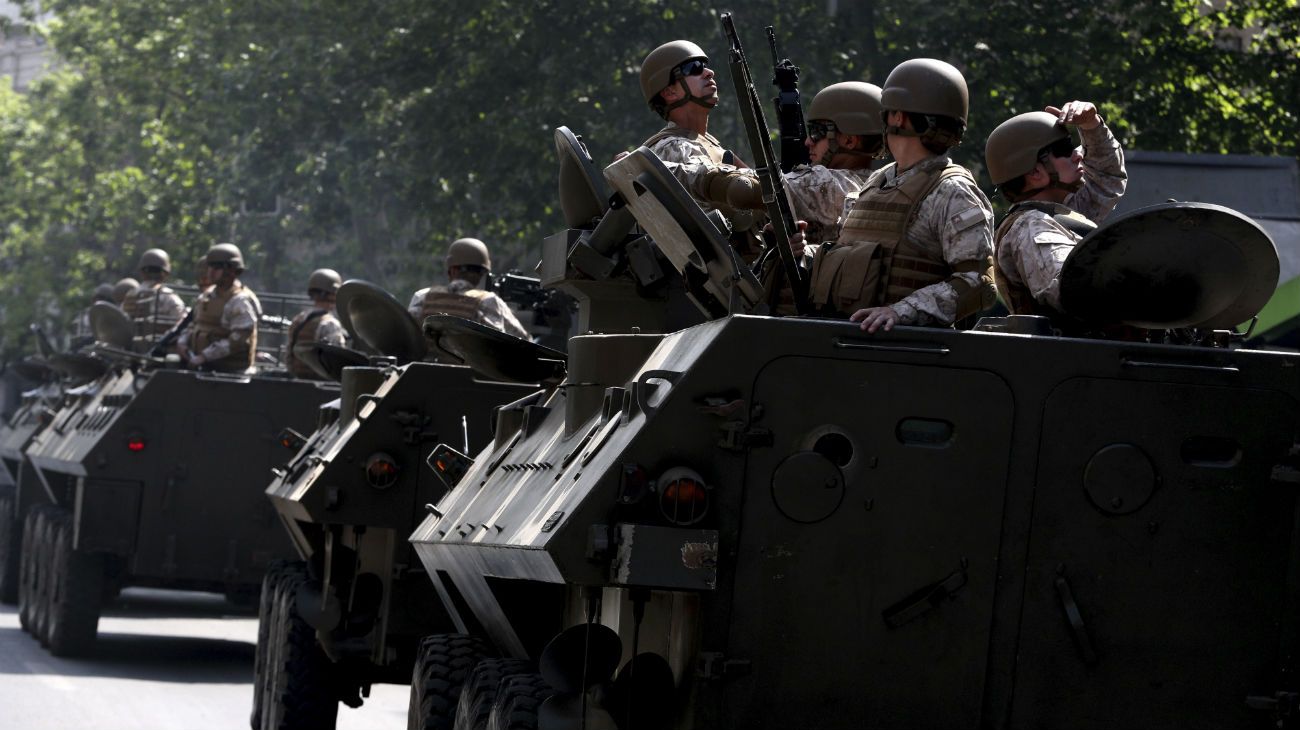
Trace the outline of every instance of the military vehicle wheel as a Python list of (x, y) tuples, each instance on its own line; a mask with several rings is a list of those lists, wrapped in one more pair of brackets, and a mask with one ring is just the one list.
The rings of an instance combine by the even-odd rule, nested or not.
[(267, 683), (266, 679), (270, 628), (272, 620), (272, 608), (274, 596), (277, 585), (294, 561), (276, 560), (269, 564), (262, 580), (258, 612), (258, 638), (255, 652), (253, 708), (250, 718), (250, 726), (252, 730), (261, 730), (262, 722), (263, 701)]
[(30, 612), (31, 633), (44, 647), (47, 643), (47, 632), (50, 585), (52, 574), (52, 531), (57, 509), (51, 506), (44, 505), (37, 508), (36, 526), (33, 542), (33, 589)]
[(51, 528), (49, 533), (50, 569), (47, 597), (46, 637), (50, 651), (56, 656), (77, 656), (85, 653), (95, 641), (100, 614), (104, 572), (102, 558), (97, 555), (76, 551), (73, 547), (73, 528), (72, 516), (66, 512), (61, 512), (51, 519)]
[(41, 511), (35, 508), (26, 514), (23, 522), (19, 571), (19, 616), (21, 628), (34, 636), (34, 621), (36, 602), (37, 551), (36, 546)]
[(494, 653), (489, 645), (479, 638), (460, 634), (438, 634), (421, 639), (413, 669), (408, 714), (408, 730), (451, 730), (454, 725), (456, 710), (463, 685), (476, 665)]
[(0, 486), (0, 603), (13, 605), (17, 602), (19, 589), (20, 559), (22, 543), (22, 525), (17, 518), (17, 502), (16, 489), (11, 485)]
[(503, 677), (530, 671), (533, 667), (530, 662), (518, 659), (484, 659), (477, 664), (466, 679), (458, 701), (454, 725), (455, 730), (486, 730), (489, 715), (501, 681)]
[(267, 691), (264, 697), (263, 730), (322, 730), (335, 727), (338, 709), (336, 669), (317, 641), (316, 631), (297, 612), (297, 590), (307, 579), (305, 566), (298, 565), (286, 572), (277, 589), (272, 609), (273, 620), (268, 637)]
[(505, 676), (501, 680), (492, 704), (487, 725), (487, 730), (538, 730), (538, 711), (542, 703), (556, 692), (539, 673), (531, 672)]

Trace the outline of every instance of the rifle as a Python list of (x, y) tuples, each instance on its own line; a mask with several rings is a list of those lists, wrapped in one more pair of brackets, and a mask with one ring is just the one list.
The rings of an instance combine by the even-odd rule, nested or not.
[(786, 277), (790, 284), (796, 308), (800, 315), (809, 315), (808, 283), (797, 263), (790, 248), (790, 238), (797, 228), (781, 172), (774, 156), (768, 128), (744, 52), (730, 13), (722, 13), (720, 17), (729, 45), (729, 63), (743, 120), (754, 158), (754, 170), (759, 180), (771, 228), (762, 232), (768, 248), (776, 248)]
[(807, 132), (798, 87), (799, 69), (788, 57), (781, 60), (773, 27), (767, 25), (766, 30), (772, 54), (774, 73), (772, 83), (779, 88), (779, 94), (773, 99), (776, 109), (780, 142), (781, 171), (787, 172), (797, 165), (810, 163), (810, 158), (805, 143)]
[(151, 357), (160, 357), (164, 356), (166, 351), (179, 337), (184, 330), (192, 321), (195, 315), (196, 307), (190, 307), (185, 316), (156, 342), (147, 354)]

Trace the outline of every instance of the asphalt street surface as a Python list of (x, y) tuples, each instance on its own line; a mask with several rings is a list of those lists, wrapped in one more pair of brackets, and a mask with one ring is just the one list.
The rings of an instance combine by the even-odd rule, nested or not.
[[(252, 698), (253, 659), (257, 633), (256, 609), (238, 609), (218, 595), (135, 589), (129, 589), (103, 611), (96, 646), (83, 659), (54, 658), (20, 628), (16, 607), (0, 604), (0, 730), (152, 730), (160, 727), (187, 730), (247, 729)], [(359, 710), (340, 706), (338, 730), (369, 730), (406, 728), (407, 686), (376, 685), (366, 703)]]

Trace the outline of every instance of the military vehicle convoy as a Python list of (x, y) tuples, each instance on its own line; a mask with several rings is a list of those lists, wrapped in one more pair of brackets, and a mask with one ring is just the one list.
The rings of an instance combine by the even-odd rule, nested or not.
[[(1246, 217), (1216, 206), (1175, 202), (1128, 213), (1091, 233), (1076, 249), (1062, 274), (1063, 308), (1122, 339), (1058, 337), (1041, 317), (988, 318), (971, 332), (903, 327), (871, 334), (840, 321), (764, 317), (751, 280), (724, 252), (726, 230), (716, 217), (705, 216), (648, 150), (641, 149), (605, 170), (618, 209), (630, 212), (684, 279), (688, 295), (713, 320), (669, 334), (590, 334), (571, 339), (565, 382), (499, 410), (494, 437), (410, 538), (458, 632), (426, 638), (414, 669), (409, 727), (677, 728), (858, 727), (1293, 727), (1300, 706), (1296, 486), (1300, 479), (1300, 355), (1243, 349), (1232, 327), (1251, 318), (1277, 285), (1277, 255), (1267, 235)], [(589, 230), (548, 240), (549, 284), (592, 278), (573, 263)], [(475, 352), (475, 334), (431, 321), (453, 350)], [(610, 260), (629, 260), (616, 243), (599, 251)]]
[[(271, 370), (252, 375), (231, 375), (171, 369), (150, 357), (130, 354), (131, 322), (110, 306), (95, 324), (98, 354), (67, 355), (83, 373), (99, 372), (87, 384), (69, 390), (46, 427), (35, 430), (23, 451), (9, 530), (20, 530), (18, 601), (23, 626), (58, 656), (84, 652), (95, 638), (102, 599), (124, 586), (135, 585), (222, 592), (242, 600), (255, 595), (266, 566), (273, 558), (290, 556), (292, 548), (261, 493), (266, 474), (285, 460), (277, 437), (284, 426), (307, 430), (316, 421), (318, 407), (338, 394), (335, 384), (292, 380)], [(263, 339), (267, 347), (276, 347), (274, 335)]]
[[(533, 393), (538, 386), (482, 377), (442, 352), (438, 363), (424, 362), (426, 339), (406, 309), (385, 291), (364, 282), (348, 281), (338, 292), (338, 313), (357, 345), (382, 354), (376, 365), (348, 366), (364, 360), (324, 345), (306, 358), (343, 385), (337, 405), (324, 410), (321, 424), (307, 440), (289, 433), (285, 443), (301, 447), (285, 469), (280, 468), (267, 491), (302, 560), (274, 565), (264, 578), (254, 685), (252, 728), (333, 728), (339, 702), (358, 707), (374, 682), (407, 683), (420, 637), (454, 630), (406, 537), (448, 488), (423, 462), (442, 443), (452, 454), (479, 450), (491, 437), (493, 408)], [(547, 352), (558, 362), (564, 355), (518, 341), (518, 346)]]

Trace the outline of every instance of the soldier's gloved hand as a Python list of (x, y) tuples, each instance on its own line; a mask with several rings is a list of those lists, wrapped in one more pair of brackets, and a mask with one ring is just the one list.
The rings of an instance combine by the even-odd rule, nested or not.
[(758, 210), (764, 207), (761, 185), (754, 176), (742, 174), (736, 174), (731, 177), (726, 189), (725, 202), (732, 207), (743, 210), (747, 209)]
[(1083, 130), (1089, 130), (1094, 129), (1100, 125), (1102, 120), (1094, 104), (1083, 101), (1072, 101), (1059, 108), (1050, 105), (1044, 109), (1047, 113), (1055, 115), (1064, 124), (1078, 127)]

